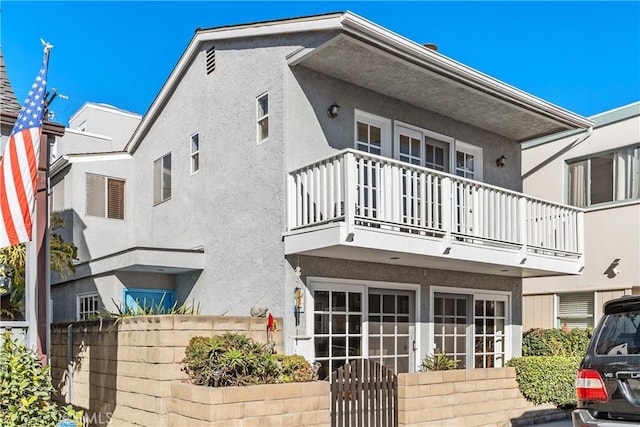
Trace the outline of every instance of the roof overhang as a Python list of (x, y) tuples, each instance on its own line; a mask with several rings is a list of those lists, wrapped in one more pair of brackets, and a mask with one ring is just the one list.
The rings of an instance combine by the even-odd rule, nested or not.
[(181, 249), (138, 247), (134, 247), (119, 252), (90, 260), (76, 265), (76, 273), (66, 279), (70, 281), (116, 272), (138, 272), (168, 274), (179, 274), (194, 271), (203, 270), (205, 263), (204, 252), (203, 248), (191, 249)]
[(425, 109), (518, 141), (526, 140), (563, 131), (589, 127), (593, 124), (590, 120), (529, 94), (455, 61), (439, 53), (398, 35), (358, 16), (347, 12), (341, 19), (341, 31), (315, 45), (299, 50), (288, 57), (290, 66), (303, 66), (333, 77), (409, 103)]
[[(124, 149), (133, 154), (153, 124), (199, 51), (201, 45), (206, 42), (250, 37), (262, 37), (300, 32), (319, 32), (327, 35), (321, 42), (292, 53), (288, 58), (290, 66), (303, 66), (408, 102), (412, 104), (519, 141), (545, 136), (556, 132), (593, 126), (590, 120), (519, 90), (390, 31), (350, 12), (215, 28), (197, 31)], [(371, 72), (363, 73), (364, 68)]]
[(103, 153), (86, 153), (68, 154), (57, 158), (50, 166), (50, 175), (54, 176), (71, 164), (76, 163), (98, 162), (105, 161), (130, 160), (132, 156), (126, 152), (105, 152)]

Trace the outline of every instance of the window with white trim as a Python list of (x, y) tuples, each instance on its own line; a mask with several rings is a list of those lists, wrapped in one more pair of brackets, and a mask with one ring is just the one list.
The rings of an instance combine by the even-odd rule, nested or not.
[(391, 157), (391, 120), (358, 110), (355, 110), (355, 135), (354, 147), (358, 150), (377, 155)]
[(556, 319), (557, 323), (557, 327), (573, 329), (576, 328), (585, 328), (594, 326), (594, 292), (582, 292), (580, 293), (566, 293), (557, 295), (557, 314)]
[(482, 181), (482, 148), (477, 146), (459, 141), (455, 141), (455, 149), (454, 170), (456, 175), (462, 177), (479, 181)]
[(86, 214), (89, 216), (95, 216), (113, 219), (124, 219), (125, 199), (125, 180), (87, 173), (86, 176)]
[(85, 294), (77, 295), (77, 320), (86, 320), (91, 318), (99, 313), (99, 297), (98, 293), (91, 293), (89, 294)]
[(257, 142), (261, 143), (265, 141), (269, 138), (269, 108), (268, 93), (265, 93), (257, 98)]
[(171, 198), (171, 153), (169, 153), (155, 160), (153, 165), (154, 173), (154, 186), (153, 190), (154, 204), (158, 204), (170, 198)]
[(190, 145), (191, 175), (199, 171), (199, 135), (200, 134), (196, 133), (191, 136), (190, 141)]
[(586, 207), (601, 204), (636, 199), (640, 199), (640, 145), (636, 145), (598, 154), (592, 155), (585, 159), (573, 160), (568, 161), (568, 203), (577, 207)]

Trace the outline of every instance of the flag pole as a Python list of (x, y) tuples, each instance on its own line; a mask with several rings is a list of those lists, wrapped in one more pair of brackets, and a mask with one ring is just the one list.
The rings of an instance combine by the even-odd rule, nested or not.
[[(25, 299), (33, 302), (30, 307), (29, 321), (30, 341), (31, 346), (36, 348), (43, 365), (47, 364), (50, 354), (50, 306), (49, 233), (48, 190), (49, 152), (48, 135), (41, 130), (39, 155), (36, 181), (35, 208), (32, 219), (32, 239), (26, 243), (25, 288), (31, 291), (31, 299)], [(48, 64), (50, 50), (53, 46), (41, 39), (44, 49), (45, 60)], [(46, 119), (48, 105), (45, 104), (43, 119)]]

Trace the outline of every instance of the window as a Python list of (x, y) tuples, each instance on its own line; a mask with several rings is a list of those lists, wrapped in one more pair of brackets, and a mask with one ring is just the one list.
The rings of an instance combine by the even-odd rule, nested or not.
[(586, 207), (604, 203), (636, 199), (640, 199), (640, 146), (635, 146), (590, 156), (589, 158), (568, 162), (568, 203), (578, 207)]
[(482, 181), (482, 148), (459, 141), (455, 141), (455, 173), (458, 176), (475, 180)]
[(124, 219), (124, 191), (125, 181), (120, 179), (111, 178), (99, 175), (91, 174), (87, 174), (86, 177), (86, 214), (90, 216), (95, 216), (114, 219)]
[(269, 121), (268, 98), (268, 93), (257, 98), (257, 142), (261, 143), (267, 140), (269, 136)]
[(171, 153), (170, 153), (154, 161), (154, 204), (158, 204), (170, 198), (171, 196)]
[(191, 169), (191, 173), (193, 174), (199, 171), (199, 134), (197, 133), (192, 135), (190, 139), (190, 147)]
[(91, 293), (89, 294), (82, 294), (77, 296), (77, 320), (86, 320), (99, 313), (99, 297), (98, 293)]
[(568, 329), (593, 327), (594, 323), (594, 292), (587, 292), (585, 293), (575, 293), (559, 294), (557, 298), (557, 327), (568, 327)]
[(390, 157), (391, 155), (391, 121), (387, 119), (380, 117), (371, 114), (356, 110), (355, 113), (355, 148), (368, 153)]

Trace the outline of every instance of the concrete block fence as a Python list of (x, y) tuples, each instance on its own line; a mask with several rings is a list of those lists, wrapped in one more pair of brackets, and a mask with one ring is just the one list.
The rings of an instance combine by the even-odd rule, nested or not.
[[(266, 318), (223, 316), (156, 316), (123, 318), (117, 326), (113, 321), (79, 322), (72, 324), (72, 342), (69, 341), (68, 324), (54, 324), (51, 333), (51, 355), (52, 377), (59, 390), (58, 401), (70, 403), (84, 410), (89, 424), (101, 426), (142, 426), (159, 427), (168, 426), (167, 404), (171, 391), (171, 384), (187, 379), (182, 363), (189, 340), (195, 336), (216, 336), (227, 332), (242, 333), (259, 342), (267, 343)], [(275, 331), (276, 351), (282, 352), (283, 335), (281, 331)]]
[[(215, 316), (150, 316), (125, 318), (117, 325), (110, 321), (81, 322), (72, 324), (72, 336), (70, 341), (68, 324), (55, 324), (52, 329), (51, 365), (54, 383), (60, 390), (57, 400), (84, 409), (87, 424), (95, 426), (201, 427), (233, 426), (330, 426), (330, 390), (328, 382), (322, 382), (213, 388), (189, 385), (181, 362), (188, 342), (193, 336), (212, 336), (230, 332), (243, 333), (260, 342), (267, 343), (266, 318)], [(530, 425), (534, 421), (556, 419), (567, 415), (550, 405), (535, 406), (524, 399), (518, 389), (513, 368), (498, 368), (398, 374), (398, 417), (400, 426), (494, 426), (501, 427)], [(275, 337), (277, 351), (282, 351), (283, 333), (277, 330)]]

